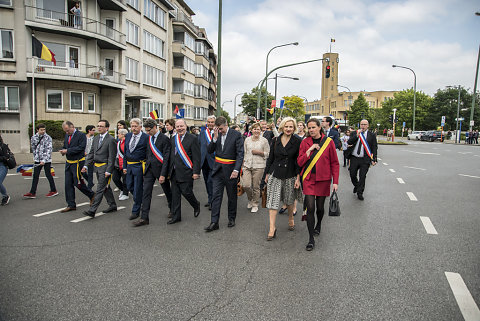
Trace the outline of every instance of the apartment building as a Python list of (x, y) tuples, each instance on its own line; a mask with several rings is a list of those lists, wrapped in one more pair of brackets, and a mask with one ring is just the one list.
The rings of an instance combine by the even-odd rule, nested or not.
[[(97, 123), (99, 119), (107, 119), (114, 125), (119, 119), (147, 118), (151, 110), (158, 110), (160, 119), (175, 117), (173, 113), (176, 107), (185, 109), (185, 117), (190, 125), (203, 125), (207, 116), (214, 113), (216, 108), (216, 56), (204, 30), (194, 25), (191, 17), (194, 13), (183, 0), (79, 0), (80, 15), (76, 15), (71, 11), (77, 1), (69, 0), (0, 0), (0, 126), (0, 133), (15, 152), (28, 152), (30, 148), (28, 126), (33, 120), (72, 120), (78, 129), (84, 130), (86, 125)], [(47, 46), (55, 55), (56, 63), (32, 57), (32, 35)]]

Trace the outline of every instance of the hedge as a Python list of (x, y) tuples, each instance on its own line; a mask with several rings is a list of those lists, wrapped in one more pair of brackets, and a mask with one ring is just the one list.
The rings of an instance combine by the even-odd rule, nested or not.
[[(46, 132), (53, 138), (51, 139), (56, 139), (63, 140), (65, 136), (65, 133), (62, 128), (63, 121), (61, 120), (39, 120), (35, 122), (37, 126), (40, 122), (41, 123), (45, 124), (46, 128)], [(30, 123), (28, 127), (28, 129), (29, 137), (33, 136), (32, 133), (32, 124)]]

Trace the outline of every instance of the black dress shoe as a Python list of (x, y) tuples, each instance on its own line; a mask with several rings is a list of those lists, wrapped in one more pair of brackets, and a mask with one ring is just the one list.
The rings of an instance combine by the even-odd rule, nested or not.
[(173, 216), (173, 215), (170, 211), (167, 216), (167, 218), (172, 218)]
[(141, 220), (139, 220), (135, 222), (133, 222), (133, 226), (137, 227), (145, 225), (148, 225), (149, 224), (149, 220), (139, 219)]
[(83, 215), (88, 216), (92, 218), (96, 217), (95, 216), (95, 213), (89, 211), (85, 211), (84, 210)]
[(209, 207), (210, 205), (211, 204), (207, 203), (203, 206), (205, 207)]
[(102, 212), (104, 213), (108, 213), (117, 211), (117, 207), (111, 207), (107, 208), (107, 209)]
[(218, 230), (219, 228), (219, 227), (218, 223), (212, 223), (204, 229), (207, 232), (211, 232), (215, 230)]
[(306, 249), (308, 251), (312, 251), (315, 246), (315, 242), (313, 241), (311, 241), (307, 244)]
[(198, 203), (197, 208), (194, 209), (194, 217), (198, 217), (200, 213), (200, 203)]
[(138, 218), (139, 216), (139, 214), (136, 214), (132, 213), (129, 218), (129, 220), (133, 220)]
[(182, 219), (171, 219), (166, 223), (169, 224), (174, 224), (182, 221), (180, 220)]
[(210, 212), (212, 209), (212, 208), (211, 204), (209, 204), (208, 209)]
[(361, 193), (357, 193), (357, 195), (358, 199), (363, 201), (364, 199), (363, 194)]
[(229, 222), (227, 226), (228, 227), (230, 228), (235, 226), (235, 221), (233, 220), (229, 220)]
[(353, 193), (357, 193), (357, 187), (355, 186), (353, 190)]

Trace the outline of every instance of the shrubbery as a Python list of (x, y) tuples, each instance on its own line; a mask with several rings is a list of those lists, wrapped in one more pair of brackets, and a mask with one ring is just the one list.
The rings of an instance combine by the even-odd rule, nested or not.
[[(65, 132), (63, 131), (62, 126), (63, 121), (61, 120), (39, 120), (35, 122), (37, 126), (40, 122), (41, 123), (45, 124), (47, 133), (52, 137), (52, 139), (62, 140), (63, 141), (65, 136)], [(30, 137), (33, 135), (32, 130), (32, 124), (30, 123), (28, 128), (28, 132)]]

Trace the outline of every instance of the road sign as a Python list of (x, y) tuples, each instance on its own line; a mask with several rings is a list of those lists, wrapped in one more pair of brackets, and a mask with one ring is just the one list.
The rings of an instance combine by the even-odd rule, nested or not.
[(403, 122), (403, 128), (405, 128), (406, 124), (406, 122)]
[(445, 125), (445, 121), (446, 117), (444, 116), (442, 116), (441, 121), (441, 126), (443, 127)]
[(474, 120), (471, 120), (470, 122), (470, 126), (474, 126)]
[(462, 117), (460, 118), (455, 118), (455, 121), (464, 121), (464, 118)]

